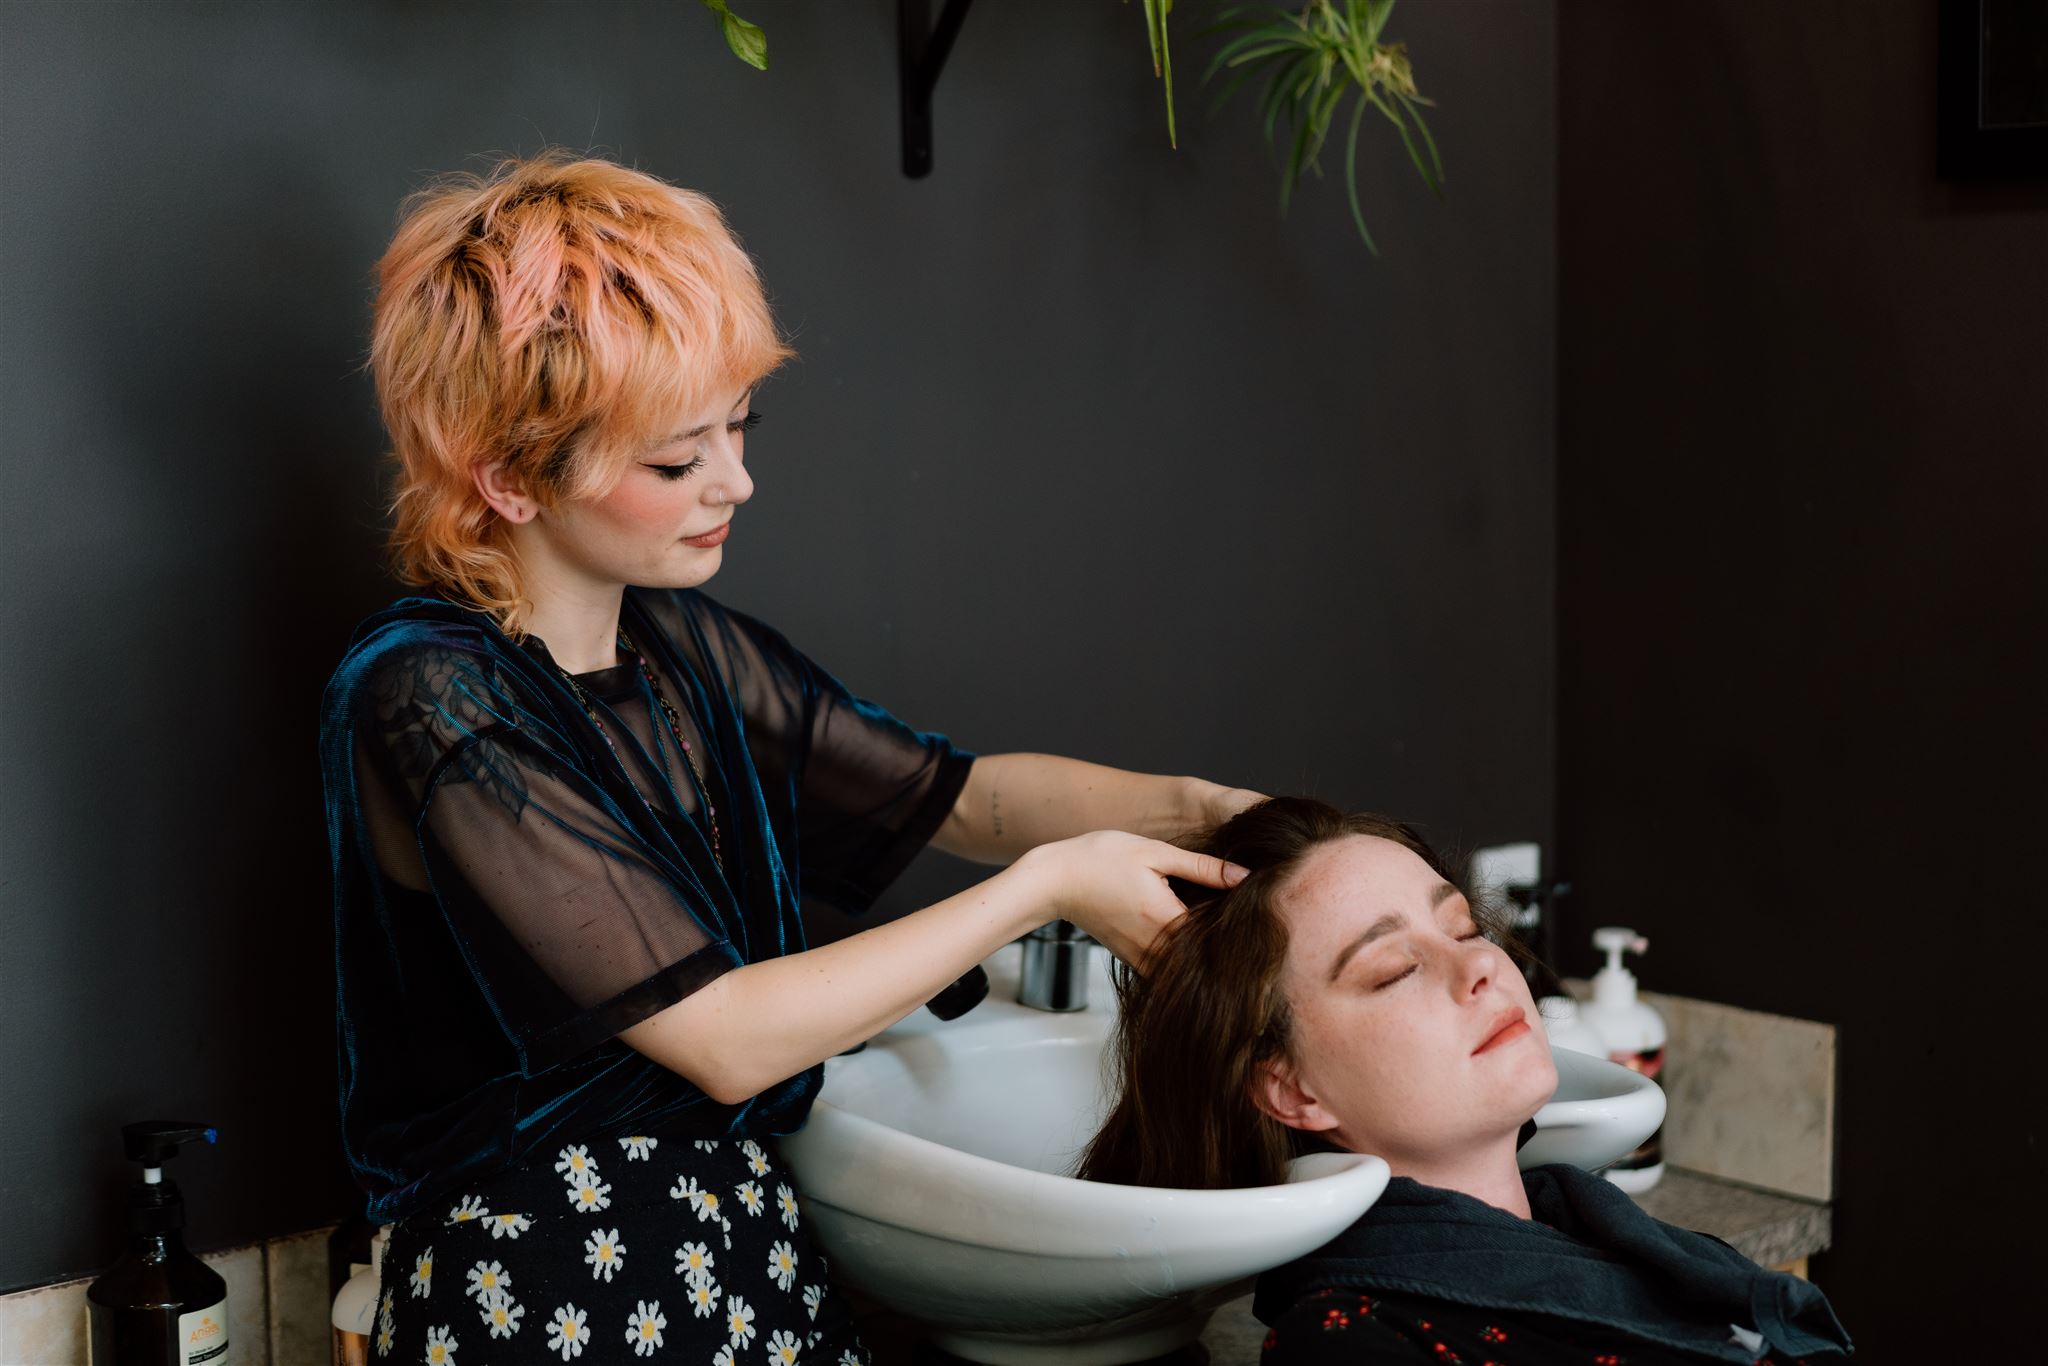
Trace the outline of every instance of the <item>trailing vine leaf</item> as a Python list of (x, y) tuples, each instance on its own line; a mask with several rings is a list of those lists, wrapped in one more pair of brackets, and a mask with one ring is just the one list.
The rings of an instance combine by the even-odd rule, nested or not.
[[(1310, 0), (1292, 9), (1268, 5), (1231, 5), (1220, 12), (1204, 34), (1233, 34), (1213, 57), (1201, 80), (1205, 84), (1224, 70), (1237, 73), (1210, 108), (1215, 113), (1256, 70), (1268, 76), (1258, 107), (1265, 140), (1272, 146), (1281, 114), (1285, 114), (1293, 131), (1282, 169), (1280, 208), (1284, 216), (1303, 171), (1322, 177), (1321, 156), (1344, 98), (1355, 89), (1357, 96), (1344, 138), (1344, 170), (1347, 198), (1354, 223), (1368, 250), (1379, 254), (1364, 219), (1357, 186), (1356, 157), (1360, 128), (1369, 107), (1392, 123), (1420, 177), (1440, 199), (1443, 194), (1442, 157), (1419, 109), (1434, 104), (1417, 90), (1405, 45), (1380, 40), (1396, 0)], [(1153, 73), (1163, 83), (1170, 146), (1178, 145), (1168, 21), (1176, 0), (1141, 0)], [(739, 58), (759, 70), (767, 70), (767, 41), (762, 29), (730, 12), (727, 0), (701, 0), (717, 17), (729, 47)]]
[(702, 0), (703, 5), (718, 16), (725, 39), (733, 53), (751, 66), (763, 71), (767, 70), (767, 41), (763, 29), (729, 12), (726, 0)]
[(1163, 78), (1170, 146), (1177, 149), (1171, 58), (1166, 21), (1172, 10), (1174, 0), (1142, 0), (1150, 55), (1155, 78)]

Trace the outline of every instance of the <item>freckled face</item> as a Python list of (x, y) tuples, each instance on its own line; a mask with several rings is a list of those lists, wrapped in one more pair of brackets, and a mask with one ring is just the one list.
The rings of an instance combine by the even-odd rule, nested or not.
[(629, 466), (613, 489), (600, 498), (565, 501), (540, 513), (537, 522), (557, 555), (586, 574), (601, 581), (650, 587), (694, 587), (709, 579), (722, 564), (723, 546), (693, 546), (686, 541), (723, 527), (754, 490), (744, 466), (744, 434), (749, 422), (750, 389), (726, 408), (708, 411), (681, 423), (670, 438), (650, 444), (640, 461)]
[[(1294, 1017), (1292, 1056), (1302, 1085), (1339, 1124), (1328, 1136), (1350, 1150), (1378, 1153), (1395, 1164), (1436, 1161), (1514, 1130), (1554, 1094), (1558, 1079), (1528, 986), (1504, 950), (1481, 935), (1463, 895), (1449, 888), (1416, 853), (1390, 840), (1354, 834), (1316, 847), (1274, 900), (1291, 936), (1281, 979)], [(1527, 1031), (1513, 1030), (1480, 1053), (1499, 1021), (1519, 1007)]]

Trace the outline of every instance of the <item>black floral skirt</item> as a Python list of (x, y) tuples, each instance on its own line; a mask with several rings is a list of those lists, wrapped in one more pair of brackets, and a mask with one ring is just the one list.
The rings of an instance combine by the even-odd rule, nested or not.
[(445, 1208), (410, 1216), (392, 1227), (383, 1259), (371, 1359), (442, 1366), (503, 1366), (547, 1362), (687, 1363), (691, 1366), (872, 1366), (843, 1296), (829, 1292), (824, 1259), (810, 1241), (791, 1175), (767, 1141), (704, 1140), (642, 1135), (564, 1145), (556, 1155), (497, 1173), (465, 1190)]

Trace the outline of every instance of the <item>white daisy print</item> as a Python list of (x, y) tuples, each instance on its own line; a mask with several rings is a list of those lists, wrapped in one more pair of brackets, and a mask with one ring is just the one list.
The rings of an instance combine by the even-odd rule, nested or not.
[(582, 1354), (587, 1335), (584, 1327), (587, 1311), (578, 1309), (570, 1302), (556, 1309), (550, 1326), (549, 1349), (560, 1351), (563, 1362)]
[(430, 1294), (433, 1265), (433, 1251), (430, 1246), (425, 1252), (416, 1258), (415, 1268), (409, 1278), (412, 1298), (424, 1298)]
[(377, 1353), (380, 1357), (389, 1355), (393, 1347), (395, 1325), (391, 1316), (387, 1314), (380, 1317), (375, 1343)]
[(667, 1320), (660, 1312), (658, 1300), (652, 1303), (643, 1300), (637, 1302), (636, 1310), (629, 1318), (625, 1337), (637, 1356), (651, 1356), (656, 1348), (663, 1344), (662, 1329), (666, 1327)]
[(389, 1287), (383, 1290), (379, 1312), (382, 1317), (391, 1317), (395, 1311), (395, 1291)]
[(786, 1184), (779, 1183), (777, 1187), (777, 1199), (783, 1221), (786, 1227), (794, 1232), (799, 1226), (798, 1203), (792, 1189)]
[(794, 1366), (801, 1348), (799, 1340), (794, 1334), (786, 1330), (777, 1330), (771, 1337), (766, 1346), (767, 1358), (775, 1366)]
[(694, 1140), (693, 1146), (699, 1150), (708, 1153), (715, 1152), (718, 1146), (717, 1141), (703, 1140)]
[(612, 1188), (609, 1183), (572, 1186), (567, 1193), (571, 1205), (581, 1212), (589, 1213), (609, 1208), (609, 1193)]
[(427, 1366), (453, 1366), (455, 1349), (458, 1345), (447, 1326), (428, 1328), (425, 1354), (423, 1359)]
[(573, 1184), (594, 1179), (597, 1169), (595, 1162), (589, 1157), (587, 1145), (571, 1145), (562, 1149), (554, 1166), (554, 1170), (565, 1175), (565, 1179)]
[(726, 1323), (731, 1340), (731, 1346), (736, 1350), (743, 1348), (751, 1343), (757, 1332), (753, 1324), (756, 1311), (735, 1293), (727, 1298)]
[(725, 1220), (721, 1212), (722, 1200), (716, 1193), (699, 1186), (694, 1177), (685, 1177), (678, 1185), (671, 1188), (669, 1193), (672, 1198), (687, 1199), (701, 1222), (717, 1222), (724, 1226)]
[(445, 1221), (451, 1225), (464, 1223), (488, 1216), (489, 1211), (485, 1208), (479, 1198), (472, 1196), (464, 1196), (457, 1206), (453, 1208)]
[(740, 1146), (742, 1152), (746, 1157), (750, 1168), (755, 1176), (765, 1176), (773, 1170), (771, 1164), (767, 1161), (764, 1150), (754, 1141), (750, 1139), (742, 1142)]
[(802, 1299), (811, 1320), (815, 1321), (824, 1296), (824, 1285), (807, 1285), (802, 1292)]
[(688, 1282), (686, 1297), (693, 1309), (694, 1317), (707, 1318), (712, 1316), (722, 1292), (721, 1288), (707, 1275), (702, 1279)]
[(623, 1267), (624, 1245), (618, 1242), (618, 1229), (607, 1232), (598, 1228), (585, 1243), (585, 1263), (592, 1267), (593, 1279), (602, 1279), (609, 1284), (616, 1271)]
[(481, 1305), (493, 1291), (509, 1290), (512, 1278), (497, 1261), (479, 1261), (467, 1271), (468, 1287), (466, 1293), (475, 1296)]
[(628, 1161), (643, 1160), (651, 1160), (650, 1152), (658, 1146), (658, 1139), (654, 1137), (636, 1135), (617, 1139)]
[(508, 1292), (499, 1288), (483, 1297), (481, 1315), (493, 1338), (510, 1338), (520, 1327), (519, 1321), (525, 1312), (525, 1307), (512, 1300)]
[(676, 1264), (676, 1274), (683, 1275), (688, 1283), (694, 1284), (709, 1277), (710, 1271), (715, 1262), (715, 1256), (704, 1243), (686, 1243), (675, 1250)]
[(522, 1233), (531, 1228), (531, 1222), (527, 1215), (517, 1213), (502, 1213), (491, 1216), (489, 1225), (493, 1239), (503, 1238), (516, 1239)]
[(842, 1353), (838, 1366), (866, 1366), (852, 1349), (845, 1349)]
[(720, 1348), (713, 1356), (711, 1366), (735, 1366), (736, 1359), (733, 1348), (729, 1345)]
[(776, 1241), (769, 1252), (767, 1270), (769, 1276), (781, 1290), (788, 1291), (791, 1287), (795, 1276), (797, 1259), (791, 1243), (785, 1241)]
[(742, 1205), (749, 1214), (758, 1217), (765, 1211), (765, 1196), (759, 1182), (748, 1181), (736, 1188), (735, 1193)]

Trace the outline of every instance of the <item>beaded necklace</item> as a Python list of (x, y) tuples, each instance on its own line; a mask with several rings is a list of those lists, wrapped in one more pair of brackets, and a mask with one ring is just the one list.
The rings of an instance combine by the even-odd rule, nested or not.
[[(638, 660), (641, 673), (649, 685), (670, 732), (683, 753), (707, 816), (714, 858), (722, 873), (723, 866), (719, 827), (706, 782), (691, 744), (682, 732), (677, 712), (644, 654), (636, 649), (622, 625), (617, 634), (617, 644)], [(594, 703), (573, 675), (557, 663), (556, 667), (618, 760), (636, 794), (652, 812), (653, 804), (632, 780), (631, 775), (610, 734), (599, 719)]]

